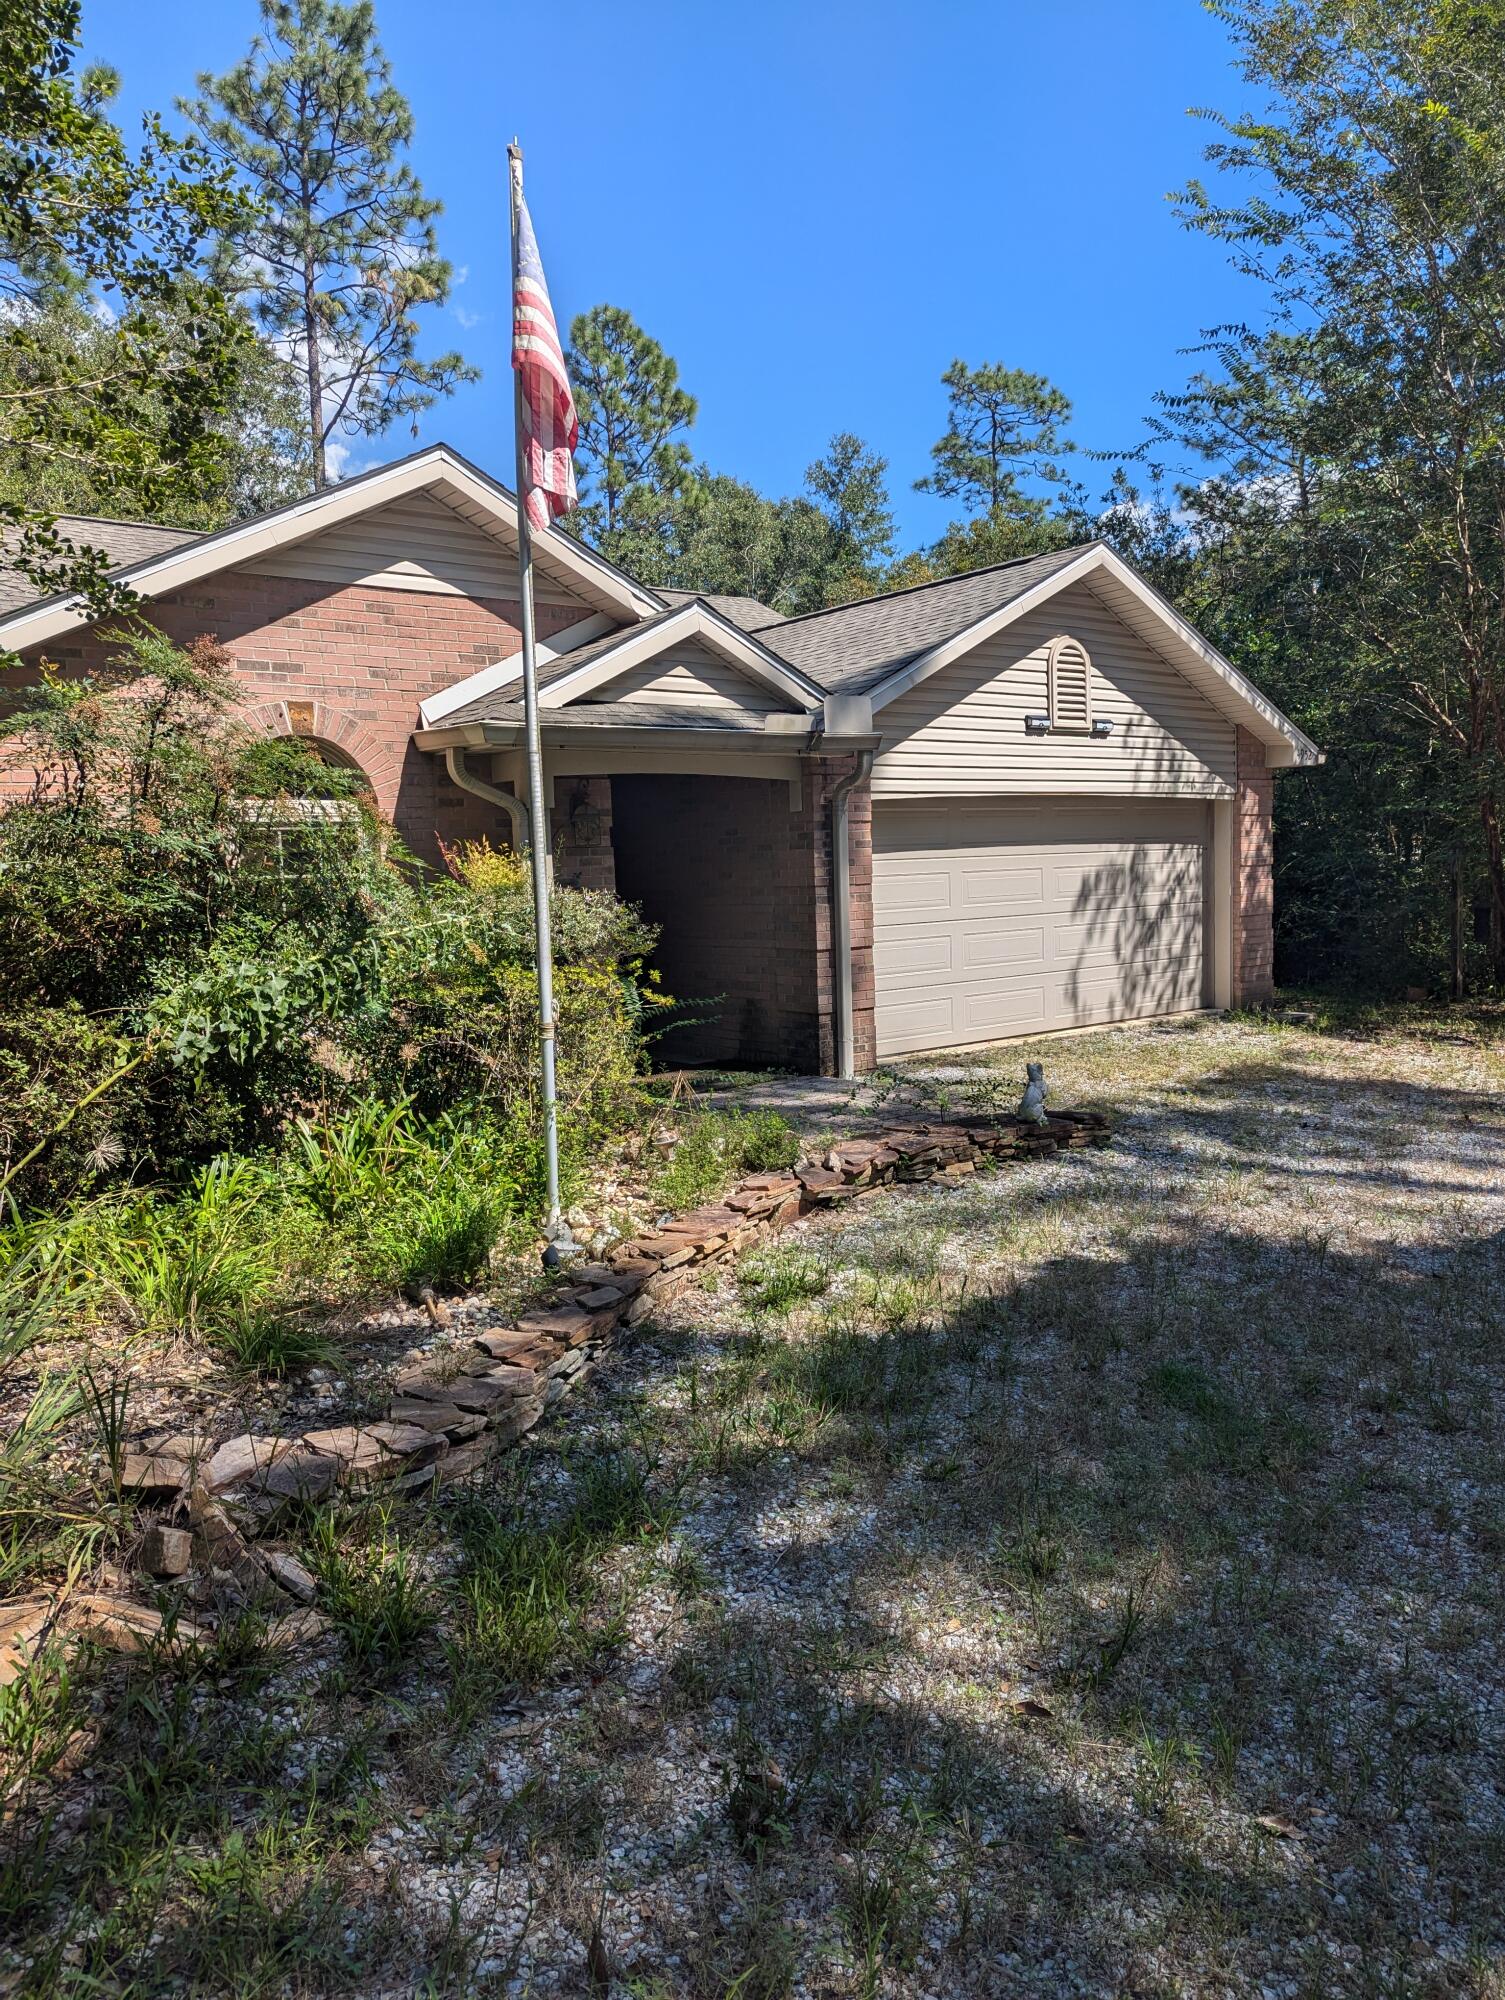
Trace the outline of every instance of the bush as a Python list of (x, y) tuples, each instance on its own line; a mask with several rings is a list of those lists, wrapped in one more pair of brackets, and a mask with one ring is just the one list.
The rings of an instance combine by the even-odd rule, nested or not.
[(802, 1153), (799, 1136), (781, 1115), (770, 1110), (696, 1112), (680, 1123), (680, 1141), (661, 1169), (656, 1190), (665, 1207), (678, 1209), (694, 1206), (720, 1193), (732, 1181), (746, 1173), (775, 1171), (793, 1166)]
[(480, 1120), (422, 1119), (409, 1099), (390, 1106), (369, 1100), (339, 1117), (298, 1121), (287, 1148), (285, 1184), (294, 1198), (345, 1235), (356, 1266), (375, 1282), (462, 1284), (482, 1275), (497, 1239), (538, 1207), (542, 1183), (541, 1147), (534, 1128), (517, 1118), (504, 1125)]

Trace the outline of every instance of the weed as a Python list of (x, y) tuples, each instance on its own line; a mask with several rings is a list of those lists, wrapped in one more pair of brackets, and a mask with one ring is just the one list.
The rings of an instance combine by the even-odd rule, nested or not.
[(832, 1277), (828, 1263), (808, 1250), (783, 1250), (744, 1260), (737, 1272), (738, 1289), (745, 1302), (754, 1312), (782, 1318), (799, 1306), (820, 1297), (829, 1289)]
[(249, 1306), (238, 1312), (227, 1314), (216, 1330), (215, 1345), (233, 1365), (253, 1375), (281, 1377), (320, 1363), (335, 1361), (339, 1352), (330, 1338), (306, 1315), (287, 1308)]
[(455, 1526), (465, 1561), (458, 1583), (458, 1629), (445, 1645), (454, 1679), (453, 1707), (463, 1715), (490, 1689), (534, 1682), (567, 1664), (577, 1665), (620, 1642), (625, 1614), (620, 1589), (614, 1602), (599, 1565), (611, 1550), (649, 1533), (663, 1533), (673, 1522), (673, 1503), (653, 1489), (647, 1467), (638, 1456), (608, 1452), (575, 1465), (571, 1501), (560, 1517), (544, 1525), (525, 1521), (517, 1508), (499, 1510), (491, 1500), (478, 1496), (464, 1499), (455, 1512)]
[(374, 1679), (387, 1678), (400, 1669), (413, 1648), (435, 1624), (439, 1610), (435, 1591), (424, 1575), (420, 1553), (412, 1543), (400, 1541), (386, 1512), (377, 1510), (344, 1525), (330, 1512), (315, 1517), (309, 1547), (311, 1563), (323, 1587), (322, 1602), (347, 1643), (357, 1666)]
[(800, 1137), (779, 1114), (770, 1110), (696, 1111), (680, 1122), (678, 1143), (659, 1171), (656, 1193), (665, 1207), (677, 1209), (693, 1207), (718, 1193), (741, 1174), (774, 1171), (792, 1166), (800, 1156)]

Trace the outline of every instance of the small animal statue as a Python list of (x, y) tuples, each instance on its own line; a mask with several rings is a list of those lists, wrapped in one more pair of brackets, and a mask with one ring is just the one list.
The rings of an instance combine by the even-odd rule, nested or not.
[(1038, 1126), (1046, 1126), (1047, 1116), (1044, 1106), (1049, 1093), (1041, 1063), (1031, 1061), (1027, 1066), (1027, 1083), (1016, 1114), (1021, 1121)]

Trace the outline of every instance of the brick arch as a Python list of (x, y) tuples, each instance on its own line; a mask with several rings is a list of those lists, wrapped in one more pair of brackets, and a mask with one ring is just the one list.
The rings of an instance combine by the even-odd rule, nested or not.
[(320, 700), (289, 699), (264, 703), (239, 713), (238, 720), (254, 731), (272, 737), (294, 737), (325, 744), (354, 766), (368, 779), (383, 811), (390, 816), (395, 806), (402, 761), (391, 746), (348, 712)]

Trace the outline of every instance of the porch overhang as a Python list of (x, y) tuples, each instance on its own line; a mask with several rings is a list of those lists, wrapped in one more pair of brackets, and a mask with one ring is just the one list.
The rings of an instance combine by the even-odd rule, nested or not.
[[(732, 756), (822, 756), (877, 749), (881, 740), (874, 730), (871, 704), (861, 697), (827, 696), (820, 710), (748, 712), (685, 708), (671, 718), (659, 709), (638, 722), (625, 703), (539, 708), (540, 738), (544, 750), (581, 752)], [(415, 730), (412, 740), (418, 749), (431, 753), (468, 748), (504, 753), (525, 748), (525, 725), (515, 712)]]

